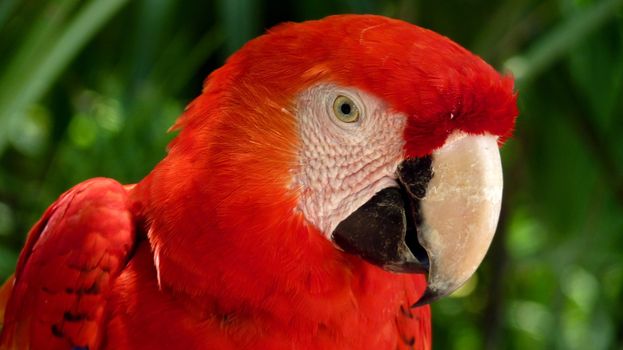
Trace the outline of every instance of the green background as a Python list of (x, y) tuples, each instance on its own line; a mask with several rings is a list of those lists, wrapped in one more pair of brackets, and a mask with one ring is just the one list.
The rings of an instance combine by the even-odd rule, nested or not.
[(2, 0), (0, 4), (0, 279), (11, 273), (28, 228), (60, 193), (88, 177), (109, 176), (124, 182), (137, 182), (165, 153), (165, 145), (173, 135), (164, 133), (200, 89), (204, 76), (222, 64), (227, 55), (274, 24), (288, 20), (299, 21), (344, 12), (375, 13), (401, 18), (442, 33), (483, 57), (500, 70), (511, 70), (517, 78), (520, 112), (515, 137), (503, 149), (506, 189), (501, 221), (493, 246), (476, 277), (452, 297), (434, 304), (434, 346), (439, 349), (623, 349), (623, 0), (382, 1), (291, 1), (228, 0), (200, 2), (165, 0), (22, 1)]

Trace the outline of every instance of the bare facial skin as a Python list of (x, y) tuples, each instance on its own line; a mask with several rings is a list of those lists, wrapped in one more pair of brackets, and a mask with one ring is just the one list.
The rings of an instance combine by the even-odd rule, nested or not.
[[(312, 224), (318, 227), (328, 239), (337, 224), (358, 208), (377, 192), (384, 188), (397, 185), (395, 181), (395, 170), (403, 158), (403, 131), (406, 124), (406, 118), (403, 114), (390, 113), (384, 103), (375, 97), (358, 90), (329, 84), (321, 84), (311, 88), (301, 94), (297, 104), (297, 113), (302, 144), (299, 156), (299, 167), (294, 178), (294, 186), (300, 189), (301, 196), (298, 208)], [(356, 104), (360, 114), (358, 122), (346, 123), (336, 118), (333, 109), (334, 100), (340, 96), (346, 96)]]

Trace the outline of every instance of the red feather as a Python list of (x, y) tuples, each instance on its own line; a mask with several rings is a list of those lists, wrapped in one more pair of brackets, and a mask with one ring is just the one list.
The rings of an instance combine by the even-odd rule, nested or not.
[(96, 178), (79, 184), (61, 196), (44, 214), (28, 235), (28, 239), (18, 261), (12, 291), (7, 303), (0, 343), (2, 348), (19, 349), (68, 349), (75, 347), (97, 348), (104, 333), (103, 325), (108, 298), (111, 292), (112, 282), (123, 268), (134, 242), (134, 228), (129, 210), (126, 190), (118, 183), (109, 179)]
[[(54, 205), (32, 231), (20, 261), (3, 331), (4, 345), (16, 340), (21, 344), (59, 338), (49, 329), (66, 308), (75, 306), (75, 300), (65, 298), (43, 314), (43, 281), (62, 292), (68, 279), (83, 287), (97, 279), (108, 292), (100, 294), (103, 299), (85, 301), (83, 307), (97, 318), (92, 328), (62, 328), (67, 336), (91, 334), (83, 339), (94, 350), (100, 342), (105, 349), (156, 349), (311, 348), (430, 349), (430, 307), (409, 308), (425, 290), (425, 276), (390, 273), (338, 250), (296, 210), (298, 190), (291, 187), (291, 171), (297, 167), (298, 140), (294, 102), (298, 93), (313, 84), (326, 81), (362, 89), (386, 101), (388, 106), (408, 116), (405, 153), (409, 156), (429, 154), (454, 130), (510, 136), (517, 112), (511, 78), (501, 76), (480, 59), (443, 36), (410, 24), (382, 17), (345, 15), (297, 24), (284, 24), (247, 44), (207, 79), (202, 95), (191, 104), (173, 128), (181, 132), (170, 145), (167, 157), (141, 182), (128, 191), (129, 205), (122, 195), (111, 202), (102, 196), (64, 205), (78, 190), (71, 190)], [(70, 270), (65, 247), (87, 267), (102, 261), (93, 253), (112, 252), (110, 273), (96, 277)], [(60, 208), (94, 207), (118, 207), (114, 214), (98, 214), (85, 221), (71, 221), (66, 217), (51, 225)], [(41, 252), (49, 265), (34, 265), (38, 242), (42, 240), (45, 225), (59, 234), (47, 236), (50, 246)], [(98, 225), (114, 230), (126, 240), (118, 240), (114, 231), (108, 240), (93, 240), (90, 235), (74, 236), (80, 232), (93, 232)], [(45, 318), (42, 328), (29, 337), (18, 325), (34, 317)], [(116, 277), (133, 240), (129, 223), (140, 228), (141, 234), (129, 262)]]

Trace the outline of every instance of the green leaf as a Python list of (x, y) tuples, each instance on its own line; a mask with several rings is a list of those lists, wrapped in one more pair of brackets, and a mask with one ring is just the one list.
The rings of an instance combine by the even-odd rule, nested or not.
[[(82, 7), (71, 21), (58, 30), (58, 36), (53, 36), (58, 24), (55, 19), (47, 20), (45, 12), (40, 20), (40, 26), (36, 26), (26, 39), (23, 46), (14, 57), (6, 73), (0, 80), (0, 125), (10, 125), (18, 123), (23, 111), (31, 104), (39, 100), (54, 82), (59, 75), (106, 22), (126, 4), (129, 0), (92, 0)], [(57, 4), (53, 3), (51, 7), (60, 6), (60, 17), (73, 7), (75, 0), (70, 0)], [(0, 128), (0, 156), (7, 144), (7, 132), (10, 128)], [(46, 51), (39, 48), (40, 43), (46, 46)], [(51, 43), (44, 42), (52, 39)]]

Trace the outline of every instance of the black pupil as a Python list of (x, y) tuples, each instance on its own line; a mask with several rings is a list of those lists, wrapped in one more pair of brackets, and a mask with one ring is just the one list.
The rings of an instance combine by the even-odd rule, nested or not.
[(346, 115), (347, 115), (351, 113), (351, 108), (350, 104), (346, 103), (342, 103), (340, 107), (340, 112)]

